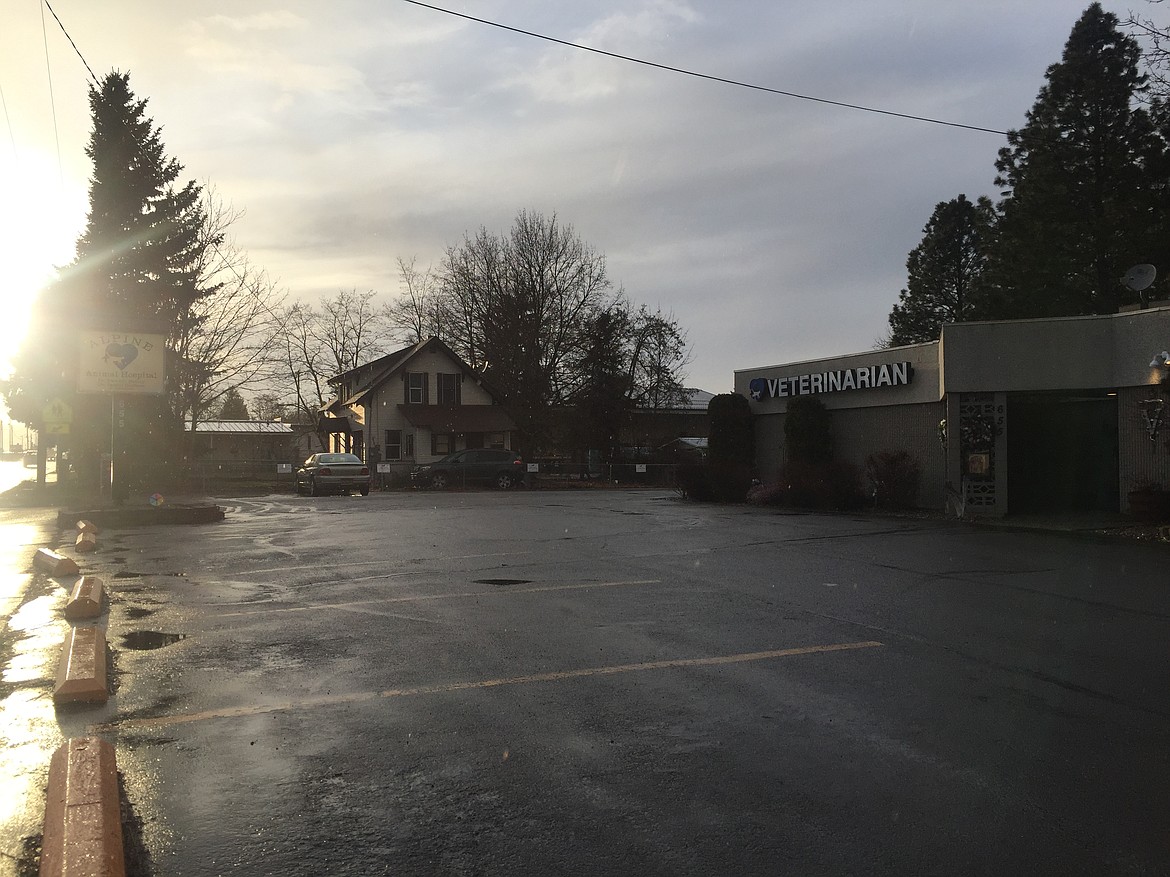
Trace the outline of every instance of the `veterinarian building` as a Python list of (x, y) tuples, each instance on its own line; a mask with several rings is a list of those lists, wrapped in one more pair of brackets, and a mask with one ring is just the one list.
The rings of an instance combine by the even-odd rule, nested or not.
[(992, 516), (1052, 510), (1129, 511), (1129, 492), (1152, 483), (1170, 489), (1170, 436), (1164, 411), (1170, 391), (1166, 352), (1170, 345), (1170, 306), (1113, 315), (945, 325), (938, 342), (735, 371), (735, 391), (749, 398), (755, 417), (758, 476), (765, 482), (779, 480), (785, 459), (784, 422), (789, 399), (815, 395), (831, 412), (834, 456), (864, 469), (867, 456), (885, 451), (908, 451), (921, 469), (918, 506), (932, 509), (962, 503), (967, 513)]

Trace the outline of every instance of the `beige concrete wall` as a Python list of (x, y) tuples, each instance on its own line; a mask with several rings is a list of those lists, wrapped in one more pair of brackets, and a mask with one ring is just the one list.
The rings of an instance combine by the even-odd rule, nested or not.
[[(917, 505), (921, 508), (943, 509), (945, 502), (944, 490), (947, 453), (938, 438), (938, 424), (946, 415), (946, 406), (941, 400), (929, 403), (833, 410), (831, 414), (835, 457), (856, 466), (862, 474), (862, 488), (868, 488), (864, 476), (866, 457), (876, 452), (906, 450), (917, 460), (922, 471)], [(755, 437), (757, 445), (757, 476), (765, 483), (776, 482), (787, 453), (784, 446), (784, 414), (755, 418)]]
[(966, 392), (1098, 389), (1148, 384), (1158, 378), (1148, 365), (1153, 355), (1170, 345), (1170, 307), (1112, 315), (1033, 320), (954, 324), (944, 326), (941, 340), (942, 382), (945, 393)]

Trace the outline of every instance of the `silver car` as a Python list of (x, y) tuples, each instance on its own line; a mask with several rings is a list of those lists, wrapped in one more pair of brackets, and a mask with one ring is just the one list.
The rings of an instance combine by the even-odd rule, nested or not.
[(346, 453), (318, 453), (310, 456), (297, 471), (296, 485), (298, 494), (314, 496), (335, 492), (348, 493), (356, 489), (364, 496), (369, 495), (371, 478), (368, 466), (357, 455)]

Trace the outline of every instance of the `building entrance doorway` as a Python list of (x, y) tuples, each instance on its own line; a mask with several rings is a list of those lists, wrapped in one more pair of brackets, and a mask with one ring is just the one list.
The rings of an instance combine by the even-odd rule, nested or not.
[(1117, 397), (1104, 391), (1076, 391), (1055, 393), (1009, 394), (1007, 423), (1008, 513), (1079, 511), (1119, 511), (1119, 506)]

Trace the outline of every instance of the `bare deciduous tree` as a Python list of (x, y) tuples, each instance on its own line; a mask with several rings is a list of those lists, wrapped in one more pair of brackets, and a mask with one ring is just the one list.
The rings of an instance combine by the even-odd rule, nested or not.
[(429, 266), (424, 270), (417, 269), (414, 257), (408, 262), (399, 257), (398, 262), (401, 291), (398, 297), (385, 305), (382, 314), (387, 330), (407, 344), (415, 344), (432, 337), (445, 337), (447, 333), (444, 328), (445, 309), (438, 281)]
[(294, 303), (281, 313), (282, 337), (280, 360), (282, 382), (292, 390), (300, 417), (309, 421), (331, 399), (330, 378), (378, 357), (386, 352), (387, 336), (385, 316), (378, 310), (375, 291), (362, 292), (341, 290), (335, 297), (322, 301), (319, 307), (304, 303)]
[(178, 390), (174, 400), (176, 417), (191, 422), (195, 430), (202, 419), (231, 389), (246, 391), (261, 387), (272, 372), (274, 345), (281, 326), (276, 314), (283, 298), (265, 272), (251, 264), (246, 254), (227, 238), (226, 233), (242, 214), (222, 202), (210, 187), (205, 191), (204, 212), (198, 270), (199, 286), (211, 292), (192, 303), (177, 326), (174, 344)]

